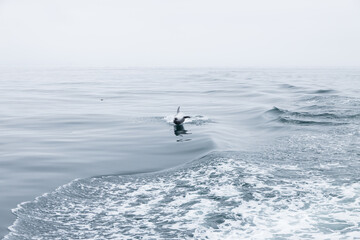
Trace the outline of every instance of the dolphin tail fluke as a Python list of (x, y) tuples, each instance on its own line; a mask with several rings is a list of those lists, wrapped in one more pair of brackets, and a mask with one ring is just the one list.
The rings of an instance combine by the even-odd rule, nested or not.
[(180, 105), (177, 110), (177, 113), (181, 112), (180, 111)]

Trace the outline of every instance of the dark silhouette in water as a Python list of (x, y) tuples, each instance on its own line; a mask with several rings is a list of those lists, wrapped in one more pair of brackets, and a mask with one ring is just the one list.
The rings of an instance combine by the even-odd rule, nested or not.
[(180, 136), (184, 134), (189, 134), (187, 130), (185, 129), (183, 125), (174, 125), (174, 133), (176, 136)]
[(174, 117), (173, 123), (177, 125), (178, 125), (182, 124), (185, 120), (186, 118), (190, 118), (190, 116), (183, 116), (183, 115), (180, 111), (180, 105), (177, 110), (177, 114)]

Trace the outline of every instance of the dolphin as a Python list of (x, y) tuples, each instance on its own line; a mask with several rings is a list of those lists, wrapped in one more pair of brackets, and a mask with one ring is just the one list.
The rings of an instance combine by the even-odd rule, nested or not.
[(180, 112), (180, 105), (177, 110), (177, 114), (174, 117), (173, 123), (177, 125), (178, 125), (182, 124), (185, 120), (186, 118), (190, 118), (190, 116), (185, 116), (181, 113)]

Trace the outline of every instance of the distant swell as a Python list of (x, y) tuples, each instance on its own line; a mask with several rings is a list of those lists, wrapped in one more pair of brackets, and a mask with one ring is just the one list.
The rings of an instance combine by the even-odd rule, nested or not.
[(334, 93), (337, 91), (330, 89), (319, 89), (321, 90), (317, 90), (312, 93), (317, 94), (325, 94), (330, 93)]
[(293, 111), (277, 108), (279, 107), (274, 107), (270, 110), (266, 112), (266, 115), (271, 117), (275, 121), (286, 124), (305, 125), (311, 126), (311, 125), (334, 126), (348, 124), (350, 120), (356, 120), (360, 119), (360, 114), (348, 114), (341, 112), (336, 113), (324, 112), (325, 109), (318, 107), (310, 106), (314, 110), (311, 112), (303, 112)]
[(348, 114), (350, 115), (344, 114), (324, 113), (318, 113), (302, 112), (298, 112), (294, 111), (294, 112), (282, 109), (275, 107), (272, 108), (274, 109), (269, 110), (268, 113), (274, 113), (280, 115), (287, 115), (297, 117), (310, 118), (337, 119), (347, 119), (358, 118), (360, 117), (360, 113), (358, 114)]
[(316, 121), (302, 120), (292, 119), (280, 117), (276, 119), (279, 122), (287, 124), (305, 125), (309, 126), (316, 125), (330, 126), (343, 125), (347, 123), (338, 123), (330, 122)]

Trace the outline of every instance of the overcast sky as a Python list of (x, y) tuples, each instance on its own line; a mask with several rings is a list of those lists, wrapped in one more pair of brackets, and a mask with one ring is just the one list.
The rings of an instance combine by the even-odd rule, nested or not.
[(360, 0), (199, 0), (0, 0), (0, 65), (37, 65), (133, 67), (258, 67), (285, 67), (360, 66)]

